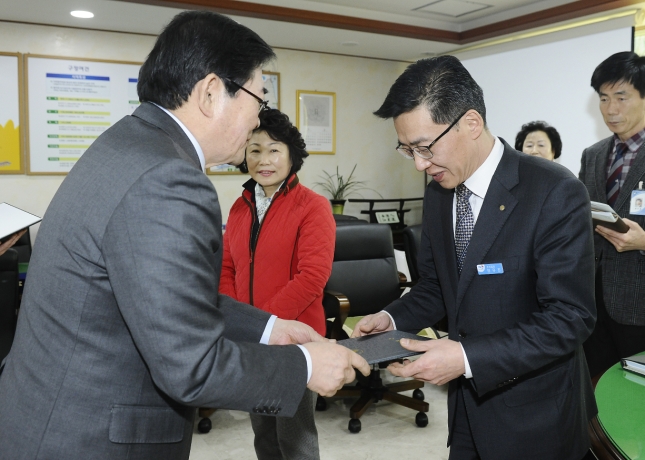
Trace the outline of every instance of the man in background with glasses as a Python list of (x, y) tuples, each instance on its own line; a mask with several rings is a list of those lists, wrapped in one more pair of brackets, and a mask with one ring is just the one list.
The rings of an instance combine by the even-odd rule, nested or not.
[(33, 252), (14, 345), (0, 370), (0, 460), (39, 459), (189, 459), (196, 406), (235, 409), (270, 417), (294, 415), (306, 387), (327, 396), (355, 377), (354, 367), (367, 375), (370, 370), (365, 360), (346, 348), (326, 341), (304, 323), (283, 320), (218, 293), (222, 256), (221, 214), (216, 190), (203, 171), (211, 165), (242, 162), (245, 144), (259, 123), (258, 112), (264, 108), (261, 67), (275, 56), (270, 47), (252, 31), (229, 18), (214, 13), (191, 11), (177, 15), (160, 35), (140, 71), (138, 85), (141, 106), (103, 133), (82, 156), (60, 187), (43, 220)]
[(581, 344), (591, 333), (595, 320), (593, 287), (594, 261), (589, 199), (584, 187), (565, 167), (517, 152), (501, 139), (492, 135), (487, 128), (483, 91), (455, 56), (424, 59), (412, 65), (397, 79), (376, 116), (393, 119), (398, 138), (397, 151), (432, 178), (424, 198), (423, 227), (419, 257), (420, 280), (409, 293), (379, 313), (365, 317), (356, 326), (354, 336), (395, 329), (416, 332), (447, 315), (449, 338), (427, 342), (401, 341), (404, 347), (425, 352), (418, 360), (388, 367), (395, 376), (418, 378), (438, 385), (449, 383), (448, 412), (450, 460), (581, 460), (587, 455), (590, 443), (586, 425), (597, 411)]

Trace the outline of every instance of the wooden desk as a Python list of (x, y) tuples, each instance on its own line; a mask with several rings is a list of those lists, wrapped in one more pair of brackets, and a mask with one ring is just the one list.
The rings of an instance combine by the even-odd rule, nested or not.
[(592, 449), (595, 455), (601, 460), (645, 460), (645, 377), (623, 370), (619, 362), (608, 370), (598, 379), (595, 390), (595, 394), (599, 412), (597, 417), (591, 421), (589, 429), (592, 439)]

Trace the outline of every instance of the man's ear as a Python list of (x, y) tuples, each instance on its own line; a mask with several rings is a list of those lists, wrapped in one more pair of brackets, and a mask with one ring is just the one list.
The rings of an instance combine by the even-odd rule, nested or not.
[(483, 119), (479, 113), (475, 110), (471, 108), (464, 117), (468, 131), (469, 131), (471, 139), (477, 139), (482, 133), (485, 129), (485, 124)]
[(225, 95), (226, 89), (222, 80), (215, 73), (210, 73), (196, 84), (193, 90), (193, 94), (198, 102), (199, 110), (206, 116), (210, 118), (213, 116), (218, 109), (222, 101), (222, 97)]

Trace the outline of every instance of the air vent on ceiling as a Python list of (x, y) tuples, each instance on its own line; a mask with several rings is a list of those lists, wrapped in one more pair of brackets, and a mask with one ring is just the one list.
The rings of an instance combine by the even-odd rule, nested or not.
[(439, 0), (414, 9), (413, 10), (427, 13), (438, 14), (457, 18), (458, 17), (465, 15), (491, 7), (492, 5), (459, 0)]

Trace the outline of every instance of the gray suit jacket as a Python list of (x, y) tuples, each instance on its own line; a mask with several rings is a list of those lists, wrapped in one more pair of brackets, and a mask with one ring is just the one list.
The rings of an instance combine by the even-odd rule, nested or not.
[[(448, 388), (449, 429), (451, 434), (460, 383), (472, 432), (482, 460), (552, 459), (579, 460), (589, 446), (587, 423), (597, 412), (589, 375), (581, 345), (591, 333), (595, 322), (593, 249), (589, 200), (583, 185), (564, 168), (546, 160), (516, 152), (505, 143), (504, 154), (492, 179), (475, 226), (461, 275), (457, 271), (452, 214), (454, 191), (444, 189), (434, 182), (427, 187), (424, 202), (423, 227), (419, 258), (420, 280), (410, 292), (387, 308), (399, 329), (413, 331), (433, 324), (447, 314), (450, 340), (462, 342), (474, 378), (453, 380)], [(479, 276), (476, 265), (502, 263), (504, 274)]]
[(218, 294), (222, 252), (220, 211), (216, 191), (199, 166), (197, 154), (184, 132), (166, 113), (146, 102), (99, 137), (65, 179), (45, 214), (32, 257), (15, 340), (0, 378), (0, 459), (188, 459), (196, 407), (217, 407), (292, 416), (306, 387), (306, 362), (303, 354), (296, 346), (270, 347), (258, 343), (270, 315)]
[[(638, 251), (630, 251), (619, 253), (612, 244), (600, 235), (594, 234), (594, 240), (596, 256), (602, 273), (602, 290), (604, 303), (610, 317), (620, 324), (645, 326), (645, 257)], [(606, 203), (606, 186), (608, 158), (613, 148), (613, 135), (584, 150), (582, 157), (579, 177), (587, 188), (591, 200)], [(645, 181), (645, 143), (639, 150), (635, 159), (631, 166), (613, 209), (622, 217), (626, 217), (638, 223), (641, 227), (645, 229), (645, 216), (629, 215), (631, 192), (638, 188), (639, 181)]]

